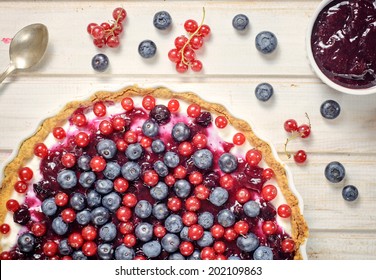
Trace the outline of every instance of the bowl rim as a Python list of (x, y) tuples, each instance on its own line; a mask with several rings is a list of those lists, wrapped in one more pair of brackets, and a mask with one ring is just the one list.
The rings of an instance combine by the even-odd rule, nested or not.
[(376, 86), (368, 88), (360, 89), (354, 89), (345, 87), (338, 84), (329, 79), (319, 68), (313, 55), (312, 47), (311, 42), (311, 38), (314, 25), (319, 14), (327, 5), (336, 0), (322, 0), (319, 4), (314, 12), (311, 17), (307, 28), (306, 37), (306, 46), (307, 56), (310, 63), (311, 67), (315, 73), (321, 80), (323, 82), (330, 87), (336, 90), (347, 94), (358, 95), (367, 95), (376, 93)]

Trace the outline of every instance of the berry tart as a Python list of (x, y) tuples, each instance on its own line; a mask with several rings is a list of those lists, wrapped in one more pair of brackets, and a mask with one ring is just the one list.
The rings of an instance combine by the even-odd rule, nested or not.
[(305, 257), (304, 245), (309, 232), (299, 205), (299, 200), (285, 166), (268, 143), (257, 137), (247, 123), (230, 115), (223, 106), (206, 102), (192, 93), (176, 93), (164, 88), (142, 89), (135, 87), (129, 87), (117, 92), (99, 92), (86, 101), (69, 103), (59, 114), (44, 121), (33, 136), (23, 142), (15, 158), (5, 167), (0, 199), (0, 245), (1, 259), (171, 259), (230, 259), (301, 259)]

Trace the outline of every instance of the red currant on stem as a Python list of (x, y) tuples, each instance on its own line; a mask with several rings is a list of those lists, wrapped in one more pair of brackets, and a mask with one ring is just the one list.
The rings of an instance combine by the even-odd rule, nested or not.
[(294, 156), (294, 159), (296, 163), (304, 163), (306, 161), (307, 157), (306, 152), (303, 150), (298, 150)]
[(297, 131), (298, 127), (296, 120), (292, 119), (289, 119), (285, 121), (284, 125), (284, 129), (288, 132), (293, 133), (291, 132)]
[[(307, 113), (305, 113), (305, 115), (308, 120), (308, 124), (304, 124), (299, 126), (297, 126), (296, 121), (291, 119), (286, 121), (284, 126), (286, 131), (291, 132), (296, 132), (295, 134), (290, 137), (286, 139), (286, 141), (284, 145), (285, 152), (288, 158), (291, 158), (291, 154), (287, 150), (287, 146), (289, 142), (299, 137), (304, 138), (310, 137), (309, 136), (311, 132), (311, 124), (310, 119)], [(294, 155), (294, 160), (298, 163), (302, 163), (306, 161), (307, 156), (305, 152), (306, 151), (300, 150)]]
[(181, 52), (177, 49), (171, 49), (168, 54), (168, 58), (169, 58), (171, 62), (178, 63), (180, 60), (181, 62)]
[(202, 70), (203, 66), (201, 61), (197, 60), (193, 60), (191, 63), (191, 67), (192, 71), (196, 72), (200, 72)]
[(196, 21), (191, 19), (188, 20), (184, 23), (184, 27), (187, 32), (189, 33), (193, 33), (198, 30), (198, 25)]

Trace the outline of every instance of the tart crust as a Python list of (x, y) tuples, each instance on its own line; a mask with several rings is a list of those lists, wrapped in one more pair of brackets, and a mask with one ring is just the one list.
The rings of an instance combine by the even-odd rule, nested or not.
[[(191, 103), (196, 103), (206, 110), (220, 115), (224, 115), (232, 126), (243, 133), (252, 146), (260, 150), (266, 163), (273, 169), (278, 184), (284, 196), (292, 210), (291, 220), (292, 232), (292, 237), (296, 245), (296, 251), (294, 259), (304, 259), (298, 247), (304, 244), (308, 236), (308, 226), (300, 210), (298, 200), (290, 188), (284, 166), (274, 156), (271, 148), (268, 143), (257, 137), (248, 123), (233, 116), (220, 104), (206, 102), (195, 94), (191, 92), (183, 92), (177, 93), (163, 87), (142, 89), (136, 86), (131, 86), (115, 92), (103, 91), (97, 92), (88, 99), (83, 101), (76, 101), (68, 103), (58, 114), (43, 121), (34, 135), (25, 140), (20, 146), (16, 157), (4, 168), (4, 178), (1, 185), (0, 196), (0, 205), (4, 205), (11, 196), (14, 189), (13, 187), (17, 180), (18, 170), (28, 161), (35, 157), (33, 152), (35, 144), (43, 141), (50, 134), (54, 127), (63, 125), (70, 117), (77, 108), (90, 106), (99, 100), (119, 102), (125, 97), (153, 95), (156, 98), (160, 98), (169, 99), (173, 98)], [(0, 223), (4, 222), (7, 211), (5, 207), (0, 208)], [(0, 244), (0, 252), (3, 251)]]

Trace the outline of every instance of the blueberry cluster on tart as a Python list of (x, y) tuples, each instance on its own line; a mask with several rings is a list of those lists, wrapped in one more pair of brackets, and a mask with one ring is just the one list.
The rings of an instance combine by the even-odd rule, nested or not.
[(16, 156), (4, 169), (0, 202), (0, 218), (2, 234), (0, 238), (1, 259), (116, 259), (120, 260), (143, 259), (301, 259), (303, 255), (301, 249), (309, 233), (295, 193), (291, 189), (285, 166), (276, 158), (270, 145), (256, 136), (247, 123), (232, 116), (221, 105), (206, 102), (193, 93), (176, 93), (164, 88), (142, 89), (135, 87), (129, 87), (117, 92), (99, 92), (86, 101), (69, 103), (59, 114), (44, 121), (34, 135), (22, 143)]

